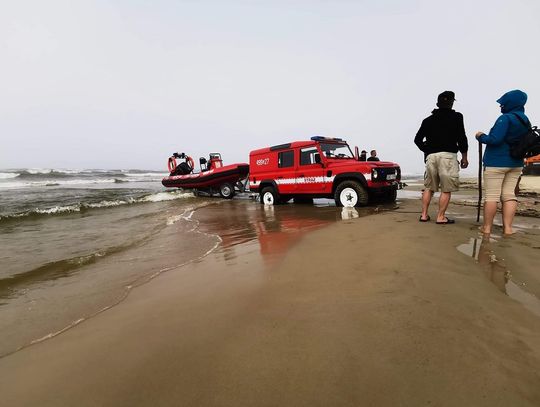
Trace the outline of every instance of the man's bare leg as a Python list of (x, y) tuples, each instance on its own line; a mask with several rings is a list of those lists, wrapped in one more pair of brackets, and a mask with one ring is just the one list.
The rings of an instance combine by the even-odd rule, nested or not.
[(429, 189), (425, 188), (423, 192), (422, 197), (422, 210), (421, 219), (423, 220), (427, 220), (428, 218), (428, 211), (431, 200), (434, 193), (434, 192)]
[(451, 192), (442, 192), (440, 193), (439, 202), (439, 208), (437, 216), (437, 222), (445, 222), (446, 218), (445, 213), (448, 207), (450, 200), (451, 196)]

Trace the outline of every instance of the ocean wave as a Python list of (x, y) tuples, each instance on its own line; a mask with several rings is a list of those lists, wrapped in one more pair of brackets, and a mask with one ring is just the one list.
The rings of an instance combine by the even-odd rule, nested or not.
[(46, 281), (67, 276), (81, 267), (94, 263), (100, 259), (130, 248), (144, 240), (146, 238), (142, 238), (125, 244), (106, 248), (96, 251), (96, 252), (70, 258), (58, 260), (46, 263), (36, 268), (5, 278), (0, 278), (0, 296), (4, 296), (13, 292), (21, 284), (30, 284), (42, 281)]
[(189, 192), (173, 191), (160, 192), (147, 195), (137, 198), (130, 198), (111, 200), (104, 200), (96, 202), (83, 202), (75, 204), (54, 206), (49, 208), (38, 208), (18, 213), (0, 216), (0, 221), (5, 221), (29, 217), (37, 217), (47, 215), (55, 215), (80, 212), (86, 210), (91, 209), (110, 208), (124, 205), (161, 202), (179, 199), (185, 199), (194, 197), (193, 193)]
[(174, 191), (170, 192), (159, 192), (154, 194), (148, 195), (139, 199), (139, 202), (155, 202), (168, 201), (177, 199), (181, 198), (192, 197), (194, 196), (192, 192), (185, 192)]
[(45, 179), (58, 178), (62, 179), (67, 178), (77, 178), (77, 177), (85, 179), (92, 178), (100, 178), (105, 176), (110, 177), (117, 177), (121, 178), (126, 176), (124, 173), (116, 171), (95, 172), (93, 171), (88, 172), (72, 170), (43, 170), (39, 171), (33, 170), (22, 170), (17, 177), (19, 179)]
[(113, 174), (114, 178), (81, 178), (65, 179), (66, 177), (62, 179), (56, 179), (48, 177), (43, 177), (43, 179), (36, 179), (20, 180), (16, 177), (6, 178), (5, 182), (1, 177), (0, 180), (0, 189), (7, 188), (15, 189), (18, 188), (26, 188), (50, 186), (65, 186), (88, 185), (97, 184), (120, 183), (156, 182), (161, 181), (161, 177), (152, 178), (148, 177), (134, 178), (136, 177), (118, 178)]
[(145, 172), (147, 173), (141, 172), (128, 172), (124, 174), (129, 177), (147, 177), (162, 178), (169, 175), (168, 173), (162, 172)]
[[(60, 181), (64, 181), (91, 182), (96, 180), (109, 179), (124, 179), (133, 182), (159, 181), (168, 174), (160, 171), (129, 169), (131, 170), (115, 169), (73, 169), (51, 168), (23, 168), (19, 169), (6, 169), (0, 172), (0, 187), (23, 187), (40, 186), (34, 182), (46, 182), (50, 183)], [(7, 184), (6, 181), (16, 180), (23, 183), (15, 184)]]
[(80, 185), (103, 184), (123, 182), (138, 182), (134, 180), (119, 180), (116, 178), (106, 178), (104, 179), (77, 179), (63, 180), (45, 179), (41, 181), (26, 181), (4, 182), (0, 182), (0, 188), (29, 188), (33, 187), (54, 186), (71, 186)]
[(21, 173), (32, 174), (30, 175), (43, 174), (48, 174), (52, 172), (54, 170), (50, 169), (41, 169), (33, 168), (35, 169), (30, 169), (22, 170)]
[(21, 173), (13, 172), (0, 172), (0, 179), (10, 179), (18, 177), (20, 174)]

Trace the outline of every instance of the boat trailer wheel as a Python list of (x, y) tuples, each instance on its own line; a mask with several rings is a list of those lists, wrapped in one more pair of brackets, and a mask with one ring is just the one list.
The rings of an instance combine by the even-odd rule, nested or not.
[(234, 195), (235, 191), (234, 190), (234, 186), (230, 183), (225, 183), (221, 185), (220, 184), (219, 190), (220, 196), (225, 199), (231, 199)]

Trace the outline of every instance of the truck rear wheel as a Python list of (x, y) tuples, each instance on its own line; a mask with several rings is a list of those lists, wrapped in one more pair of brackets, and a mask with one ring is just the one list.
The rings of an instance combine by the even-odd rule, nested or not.
[(264, 205), (277, 205), (279, 202), (279, 196), (275, 188), (271, 187), (267, 187), (263, 188), (260, 194), (260, 203)]
[(338, 185), (335, 191), (334, 198), (337, 206), (341, 207), (345, 207), (364, 206), (368, 204), (369, 197), (367, 192), (364, 187), (355, 181), (344, 181)]
[(235, 194), (234, 186), (230, 183), (225, 183), (219, 186), (219, 193), (222, 198), (227, 199), (231, 199)]

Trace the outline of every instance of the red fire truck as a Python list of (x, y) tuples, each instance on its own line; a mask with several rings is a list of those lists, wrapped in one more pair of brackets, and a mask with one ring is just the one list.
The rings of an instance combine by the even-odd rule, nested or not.
[(316, 198), (334, 198), (337, 206), (366, 206), (371, 198), (380, 197), (389, 201), (395, 201), (401, 174), (399, 165), (391, 162), (373, 161), (359, 161), (357, 146), (354, 155), (346, 141), (341, 139), (316, 136), (307, 141), (298, 141), (255, 150), (250, 153), (250, 167), (249, 186), (251, 191), (259, 192), (261, 204), (274, 205), (286, 202), (293, 198), (297, 201), (304, 201)]

